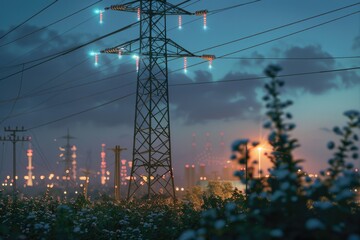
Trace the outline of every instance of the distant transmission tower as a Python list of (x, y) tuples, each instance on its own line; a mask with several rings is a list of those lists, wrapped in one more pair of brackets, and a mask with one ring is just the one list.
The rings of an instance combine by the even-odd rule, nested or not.
[[(197, 57), (209, 60), (210, 64), (215, 57), (212, 55), (196, 55), (188, 51), (167, 37), (167, 30), (166, 15), (195, 15), (204, 17), (204, 28), (206, 28), (206, 17), (207, 11), (205, 10), (192, 13), (178, 7), (191, 0), (186, 0), (179, 4), (175, 5), (169, 3), (165, 0), (136, 0), (128, 3), (113, 5), (104, 9), (137, 13), (138, 19), (140, 22), (140, 35), (138, 39), (135, 39), (111, 48), (106, 49), (100, 52), (105, 53), (116, 54), (120, 56), (125, 55), (132, 55), (136, 60), (137, 80), (136, 104), (134, 129), (133, 150), (133, 164), (131, 170), (128, 192), (128, 200), (132, 199), (135, 195), (145, 194), (148, 198), (160, 194), (171, 197), (175, 199), (174, 177), (173, 173), (171, 157), (170, 125), (169, 110), (168, 75), (168, 58), (176, 58), (183, 57), (185, 64), (188, 57)], [(98, 62), (98, 55), (95, 53), (95, 61)], [(181, 28), (181, 18), (179, 18), (179, 28)], [(101, 22), (103, 16), (100, 10), (101, 14)]]
[(70, 145), (70, 139), (74, 139), (76, 137), (71, 136), (68, 128), (67, 133), (67, 135), (61, 138), (66, 139), (66, 145), (63, 147), (59, 148), (61, 152), (60, 157), (65, 164), (65, 176), (63, 176), (63, 180), (65, 180), (65, 184), (66, 190), (69, 186), (70, 181), (72, 181), (72, 184), (76, 184), (76, 146), (74, 145)]

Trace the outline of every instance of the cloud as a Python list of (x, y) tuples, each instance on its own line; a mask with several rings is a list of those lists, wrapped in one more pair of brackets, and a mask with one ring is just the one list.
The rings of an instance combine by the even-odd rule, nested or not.
[[(251, 81), (240, 83), (219, 83), (212, 80), (212, 76), (211, 73), (203, 71), (196, 71), (194, 79), (185, 78), (181, 75), (174, 76), (175, 79), (182, 79), (182, 82), (189, 83), (199, 83), (207, 81), (213, 81), (213, 83), (209, 84), (191, 85), (175, 87), (171, 87), (171, 101), (175, 106), (176, 110), (173, 111), (172, 116), (183, 119), (186, 124), (201, 124), (213, 120), (227, 120), (246, 118), (250, 117), (259, 110), (260, 104), (256, 99), (256, 94), (255, 89), (259, 86), (259, 82)], [(228, 73), (224, 78), (219, 80), (219, 82), (224, 79), (233, 79), (254, 77), (256, 75), (239, 72), (232, 73)]]
[[(280, 65), (283, 70), (280, 74), (286, 74), (327, 71), (330, 70), (345, 67), (336, 62), (331, 54), (325, 51), (318, 45), (309, 45), (304, 47), (293, 46), (286, 49), (274, 48), (273, 50), (280, 59), (278, 60), (270, 59), (264, 59), (264, 61), (260, 62), (256, 59), (252, 60), (240, 61), (239, 63), (242, 67), (244, 62), (248, 68), (263, 69), (270, 63)], [(286, 85), (286, 90), (301, 90), (313, 94), (323, 94), (329, 90), (341, 87), (351, 87), (355, 84), (359, 84), (359, 75), (352, 71), (346, 71), (342, 72), (333, 72), (318, 74), (305, 75), (293, 77), (285, 77)], [(309, 59), (293, 59), (295, 58), (311, 58)], [(253, 55), (262, 55), (255, 52)]]
[[(21, 73), (0, 82), (1, 87), (4, 91), (0, 99), (1, 111), (1, 116), (18, 115), (14, 118), (9, 118), (6, 122), (13, 123), (17, 122), (30, 127), (55, 120), (107, 102), (135, 91), (136, 74), (133, 60), (126, 60), (125, 55), (123, 60), (119, 61), (116, 56), (109, 56), (103, 55), (99, 56), (99, 67), (94, 67), (93, 58), (88, 55), (89, 48), (103, 49), (105, 44), (98, 41), (95, 45), (80, 49), (69, 54), (24, 72), (21, 88), (20, 85)], [(104, 126), (110, 127), (123, 124), (128, 125), (133, 124), (135, 99), (130, 97), (110, 104), (100, 109), (94, 110), (59, 122), (50, 126), (60, 127), (78, 123), (83, 124), (89, 123), (99, 127)], [(44, 46), (28, 56), (32, 59), (47, 55), (51, 52), (56, 52), (64, 50), (95, 38), (95, 35), (73, 34), (59, 35), (55, 30), (45, 30), (33, 35), (29, 40), (24, 42), (23, 46), (30, 50), (36, 48), (41, 41)], [(3, 59), (13, 59), (22, 55), (17, 51), (12, 51), (21, 45), (20, 41), (4, 48), (1, 66), (11, 65)], [(17, 32), (15, 38), (38, 28), (31, 26), (26, 26)], [(6, 76), (10, 73), (21, 70), (22, 66), (0, 73), (0, 77)], [(6, 101), (16, 97), (20, 88), (22, 92), (12, 112), (11, 111), (14, 101)], [(17, 61), (26, 61), (23, 57)], [(21, 98), (26, 95), (30, 95), (32, 97)], [(29, 64), (24, 67), (32, 66)]]
[(352, 47), (353, 50), (357, 50), (360, 49), (360, 35), (356, 37), (355, 36), (354, 41)]
[[(283, 53), (285, 58), (317, 58), (319, 59), (296, 60), (282, 60), (277, 63), (283, 68), (282, 74), (287, 74), (303, 72), (313, 72), (324, 71), (336, 68), (335, 61), (329, 53), (323, 51), (320, 46), (316, 45), (317, 46), (312, 45), (304, 47), (293, 47), (287, 50)], [(328, 74), (308, 75), (296, 77), (286, 78), (286, 84), (287, 88), (302, 89), (313, 94), (319, 94), (323, 93), (328, 90), (337, 87), (335, 80), (336, 74), (330, 73)]]
[[(120, 63), (116, 56), (108, 56), (100, 55), (99, 60), (99, 67), (95, 68), (92, 63), (93, 59), (87, 55), (88, 50), (95, 47), (101, 49), (106, 47), (105, 43), (100, 42), (94, 45), (84, 48), (28, 71), (24, 72), (21, 90), (21, 95), (32, 94), (31, 98), (18, 99), (11, 115), (26, 113), (15, 118), (11, 118), (6, 122), (24, 122), (29, 127), (61, 118), (107, 102), (136, 91), (136, 74), (133, 60), (124, 56)], [(222, 79), (215, 79), (211, 72), (203, 71), (196, 71), (193, 79), (183, 74), (171, 74), (171, 82), (198, 83), (212, 81), (212, 84), (205, 84), (170, 87), (170, 102), (173, 108), (171, 117), (182, 119), (186, 125), (201, 124), (215, 120), (249, 119), (254, 118), (263, 104), (257, 100), (257, 89), (263, 86), (257, 81), (251, 81), (232, 83), (219, 83), (223, 80), (255, 77), (262, 75), (259, 71), (267, 66), (270, 62), (265, 59), (257, 59), (264, 56), (255, 51), (252, 55), (255, 60), (245, 59), (240, 61), (242, 69), (227, 73)], [(49, 52), (57, 52), (78, 45), (96, 37), (95, 35), (86, 35), (78, 33), (59, 35), (55, 30), (44, 30), (27, 39), (15, 43), (4, 49), (1, 65), (10, 65), (5, 59), (13, 59), (22, 55), (21, 51), (13, 51), (22, 46), (30, 50), (36, 47), (41, 43), (44, 47), (39, 48), (34, 55), (27, 55), (29, 59), (49, 55)], [(49, 126), (61, 127), (76, 123), (81, 124), (90, 124), (97, 127), (132, 126), (134, 121), (135, 97), (133, 96), (105, 106), (59, 122)], [(283, 50), (278, 54), (286, 58), (303, 57), (328, 58), (319, 60), (280, 60), (276, 62), (284, 68), (282, 74), (302, 72), (321, 71), (336, 68), (336, 63), (329, 53), (325, 52), (317, 44), (303, 47), (292, 47)], [(340, 78), (345, 86), (349, 87), (356, 83), (358, 76), (353, 72), (343, 72), (317, 75), (311, 75), (292, 78), (286, 78), (287, 89), (302, 89), (314, 94), (320, 94), (330, 89), (338, 87), (335, 79)], [(2, 116), (7, 116), (14, 102), (2, 102), (2, 100), (11, 99), (16, 96), (20, 86), (20, 74), (0, 83), (2, 89), (6, 89), (2, 95), (0, 101), (1, 108), (0, 112)], [(15, 38), (29, 32), (36, 30), (36, 27), (26, 25), (12, 37)], [(42, 90), (50, 94), (36, 93)], [(95, 80), (97, 84), (87, 84)], [(73, 87), (81, 83), (82, 87)], [(249, 73), (255, 69), (256, 73)], [(0, 73), (3, 77), (7, 73)], [(20, 65), (16, 70), (22, 69)]]

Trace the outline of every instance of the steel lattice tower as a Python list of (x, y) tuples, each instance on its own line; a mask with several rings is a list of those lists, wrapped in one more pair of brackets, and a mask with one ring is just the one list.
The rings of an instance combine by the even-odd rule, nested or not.
[[(164, 0), (139, 0), (123, 4), (115, 5), (105, 8), (105, 10), (111, 10), (132, 12), (136, 12), (140, 21), (140, 38), (126, 42), (115, 47), (103, 50), (101, 53), (109, 53), (123, 55), (138, 54), (137, 61), (139, 61), (137, 77), (136, 103), (133, 148), (133, 162), (130, 175), (130, 179), (128, 191), (128, 200), (132, 199), (137, 193), (147, 196), (147, 198), (160, 194), (170, 197), (175, 199), (175, 192), (171, 153), (170, 128), (169, 103), (168, 78), (168, 58), (173, 57), (200, 57), (212, 61), (215, 57), (211, 55), (205, 55), (199, 56), (195, 55), (183, 48), (167, 37), (167, 30), (166, 15), (196, 15), (201, 16), (207, 13), (205, 10), (192, 13), (182, 9), (177, 5), (173, 5)], [(132, 46), (138, 41), (138, 49)]]

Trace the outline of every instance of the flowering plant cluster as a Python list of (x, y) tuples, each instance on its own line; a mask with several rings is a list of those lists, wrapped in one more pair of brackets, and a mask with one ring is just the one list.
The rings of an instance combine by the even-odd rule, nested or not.
[(246, 186), (246, 208), (239, 213), (237, 204), (228, 203), (224, 214), (219, 214), (213, 209), (203, 212), (199, 228), (189, 230), (183, 233), (180, 239), (184, 240), (199, 239), (337, 239), (360, 240), (360, 213), (359, 199), (360, 176), (350, 161), (358, 159), (359, 136), (355, 133), (360, 129), (360, 112), (353, 110), (343, 113), (348, 119), (347, 125), (341, 128), (336, 126), (332, 131), (340, 138), (337, 144), (332, 141), (328, 143), (328, 148), (333, 151), (333, 156), (329, 161), (329, 168), (319, 173), (319, 177), (314, 179), (309, 177), (303, 170), (300, 164), (303, 160), (295, 159), (293, 151), (300, 146), (297, 139), (292, 137), (291, 132), (296, 128), (295, 124), (291, 123), (292, 114), (286, 110), (294, 102), (282, 100), (280, 90), (284, 85), (284, 81), (278, 79), (277, 75), (281, 70), (280, 66), (270, 65), (264, 72), (272, 80), (265, 84), (266, 95), (262, 98), (266, 104), (268, 121), (264, 123), (264, 128), (269, 130), (268, 142), (273, 147), (268, 156), (273, 166), (269, 170), (269, 176), (255, 178), (256, 160), (250, 161), (251, 153), (259, 143), (243, 139), (235, 141), (232, 146), (233, 154), (231, 158), (246, 166), (246, 171), (239, 171), (235, 173)]
[(264, 71), (271, 80), (265, 86), (266, 94), (263, 99), (266, 104), (268, 121), (264, 123), (264, 128), (269, 130), (268, 141), (272, 148), (271, 152), (267, 155), (272, 164), (268, 177), (261, 173), (256, 176), (257, 160), (251, 160), (251, 153), (255, 150), (259, 143), (244, 139), (235, 141), (232, 146), (233, 154), (230, 158), (245, 166), (246, 171), (239, 171), (235, 173), (246, 186), (245, 194), (233, 190), (229, 184), (210, 181), (206, 191), (197, 186), (189, 190), (183, 202), (171, 203), (165, 199), (141, 200), (130, 202), (116, 202), (104, 197), (97, 201), (90, 202), (82, 196), (68, 201), (58, 201), (47, 194), (43, 197), (20, 199), (13, 203), (10, 197), (0, 195), (0, 239), (178, 239), (182, 240), (209, 239), (331, 239), (360, 240), (360, 210), (359, 195), (360, 179), (359, 172), (355, 170), (353, 162), (359, 158), (359, 146), (360, 112), (353, 110), (344, 113), (348, 123), (343, 127), (334, 127), (333, 131), (338, 140), (328, 142), (327, 147), (334, 154), (328, 161), (328, 168), (318, 174), (318, 178), (312, 178), (304, 172), (300, 164), (303, 160), (294, 158), (293, 151), (300, 146), (297, 139), (291, 136), (296, 124), (291, 123), (292, 114), (286, 110), (293, 102), (281, 100), (281, 89), (285, 83), (276, 77), (281, 69), (277, 66), (270, 66)]

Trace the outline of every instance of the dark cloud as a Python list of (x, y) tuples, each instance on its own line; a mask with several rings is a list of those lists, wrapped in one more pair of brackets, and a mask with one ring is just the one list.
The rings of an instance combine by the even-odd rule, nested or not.
[[(121, 63), (116, 56), (99, 55), (99, 67), (94, 67), (93, 57), (89, 57), (88, 52), (92, 49), (103, 49), (105, 44), (99, 41), (95, 44), (78, 50), (54, 60), (24, 72), (20, 97), (17, 101), (13, 111), (11, 112), (14, 101), (6, 101), (16, 97), (20, 87), (21, 73), (0, 82), (2, 94), (0, 98), (1, 116), (11, 116), (5, 123), (20, 124), (29, 128), (37, 125), (55, 120), (97, 106), (135, 91), (136, 74), (134, 62), (125, 56)], [(60, 127), (78, 123), (83, 124), (92, 124), (99, 127), (106, 126), (110, 127), (123, 124), (128, 125), (132, 124), (134, 116), (134, 98), (130, 97), (113, 103), (101, 108), (61, 121), (50, 126)], [(25, 40), (23, 46), (30, 50), (36, 48), (43, 42), (43, 46), (28, 56), (32, 59), (47, 55), (51, 52), (58, 52), (79, 45), (96, 37), (95, 35), (73, 34), (67, 34), (63, 36), (52, 30), (45, 30), (31, 36), (31, 40)], [(14, 59), (20, 57), (18, 61), (25, 61), (19, 52), (12, 50), (20, 47), (21, 42), (19, 41), (4, 48), (1, 66), (10, 65), (3, 59)], [(34, 26), (25, 26), (14, 38), (37, 29)], [(21, 70), (22, 66), (19, 66), (0, 73), (0, 77), (6, 76), (10, 73)], [(27, 98), (21, 98), (26, 95), (32, 96)], [(95, 84), (87, 84), (95, 81)]]
[[(28, 71), (24, 72), (21, 95), (27, 94), (34, 95), (30, 98), (19, 99), (10, 115), (19, 115), (15, 118), (9, 118), (7, 122), (22, 122), (31, 127), (83, 111), (136, 91), (136, 76), (134, 63), (125, 55), (120, 65), (116, 56), (100, 56), (98, 69), (93, 66), (92, 59), (86, 54), (91, 48), (102, 49), (106, 47), (105, 43), (100, 42), (95, 45), (84, 48)], [(205, 71), (196, 71), (193, 80), (182, 73), (171, 75), (171, 82), (196, 83), (212, 81), (212, 84), (206, 84), (171, 87), (170, 92), (171, 105), (177, 110), (172, 110), (172, 117), (180, 118), (187, 124), (200, 124), (213, 120), (228, 120), (254, 117), (262, 105), (256, 98), (256, 88), (262, 87), (259, 81), (251, 81), (232, 83), (220, 83), (216, 81), (257, 77), (260, 73), (252, 74), (240, 71), (230, 72), (221, 79), (214, 79), (212, 73)], [(44, 47), (39, 48), (34, 55), (26, 55), (31, 59), (46, 55), (50, 52), (57, 52), (80, 44), (96, 37), (95, 35), (73, 34), (59, 35), (55, 30), (46, 30), (35, 34), (30, 39), (24, 39), (4, 49), (1, 65), (9, 65), (4, 59), (12, 59), (21, 56), (21, 52), (13, 50), (22, 46), (30, 50), (36, 47), (41, 43)], [(50, 126), (63, 127), (76, 123), (81, 124), (91, 124), (96, 127), (132, 126), (134, 119), (135, 97), (131, 96), (108, 105), (59, 122)], [(327, 58), (330, 59), (296, 61), (290, 60), (282, 60), (277, 62), (284, 68), (283, 74), (327, 70), (335, 68), (335, 60), (318, 45), (302, 47), (293, 47), (283, 50), (282, 56), (287, 58), (302, 57)], [(293, 78), (286, 78), (288, 89), (302, 89), (314, 94), (319, 94), (337, 86), (334, 79), (339, 77), (347, 87), (355, 83), (358, 77), (354, 72), (336, 73), (304, 76)], [(3, 100), (12, 99), (16, 96), (20, 86), (20, 74), (0, 83), (3, 90), (0, 97), (1, 115), (8, 116), (14, 102)], [(255, 52), (251, 56), (254, 60), (245, 59), (240, 62), (241, 66), (245, 66), (249, 69), (264, 69), (269, 61), (262, 59), (263, 55)], [(35, 26), (24, 26), (21, 31), (16, 32), (14, 38), (35, 30)], [(95, 80), (97, 84), (86, 84)], [(50, 92), (45, 95), (38, 91)], [(71, 88), (81, 83), (81, 87)], [(0, 73), (0, 76), (6, 76), (7, 73)], [(20, 65), (16, 70), (22, 69)]]
[(252, 66), (253, 64), (255, 65), (259, 65), (263, 64), (264, 60), (264, 56), (255, 51), (256, 52), (253, 52), (249, 58), (255, 58), (253, 59), (249, 59), (245, 58), (240, 60), (240, 64), (243, 66)]
[(353, 50), (359, 50), (360, 48), (360, 35), (356, 37), (355, 37), (352, 47)]
[[(198, 83), (210, 81), (214, 82), (211, 84), (189, 85), (186, 86), (172, 87), (170, 93), (172, 102), (175, 106), (176, 110), (171, 113), (173, 117), (182, 119), (188, 124), (201, 124), (213, 120), (230, 120), (236, 118), (247, 118), (255, 114), (251, 111), (257, 112), (260, 108), (260, 104), (256, 99), (255, 88), (261, 86), (258, 81), (251, 81), (240, 83), (218, 83), (212, 80), (212, 76), (211, 73), (202, 71), (196, 71), (194, 81), (181, 75), (175, 75), (173, 79), (181, 79), (183, 83)], [(227, 74), (222, 80), (255, 77), (255, 75), (238, 72)]]
[[(280, 74), (287, 74), (326, 71), (339, 68), (342, 68), (329, 53), (325, 51), (318, 45), (311, 45), (302, 47), (294, 46), (286, 49), (274, 48), (273, 51), (281, 58), (289, 58), (276, 60), (272, 59), (264, 59), (264, 61), (260, 62), (256, 59), (246, 61), (246, 65), (249, 67), (264, 69), (268, 64), (276, 64), (281, 66), (283, 70)], [(300, 89), (311, 94), (321, 94), (331, 89), (335, 89), (339, 87), (350, 87), (359, 83), (360, 77), (353, 71), (346, 71), (342, 72), (334, 72), (318, 74), (305, 75), (294, 77), (288, 77), (284, 78), (286, 82), (286, 89), (291, 90), (293, 89), (298, 90)], [(293, 58), (311, 58), (309, 59), (295, 59)], [(240, 65), (244, 64), (244, 61), (240, 61)]]
[[(283, 72), (280, 74), (287, 74), (303, 72), (313, 72), (330, 70), (335, 68), (335, 61), (330, 54), (323, 51), (320, 46), (316, 45), (317, 46), (311, 45), (312, 46), (300, 47), (293, 47), (289, 49), (284, 52), (284, 58), (317, 58), (319, 59), (299, 60), (282, 60), (277, 63), (283, 68)], [(297, 77), (286, 78), (286, 82), (287, 88), (291, 88), (302, 89), (309, 92), (313, 94), (320, 94), (330, 89), (337, 87), (335, 80), (336, 74), (330, 73), (328, 74), (308, 75)]]

